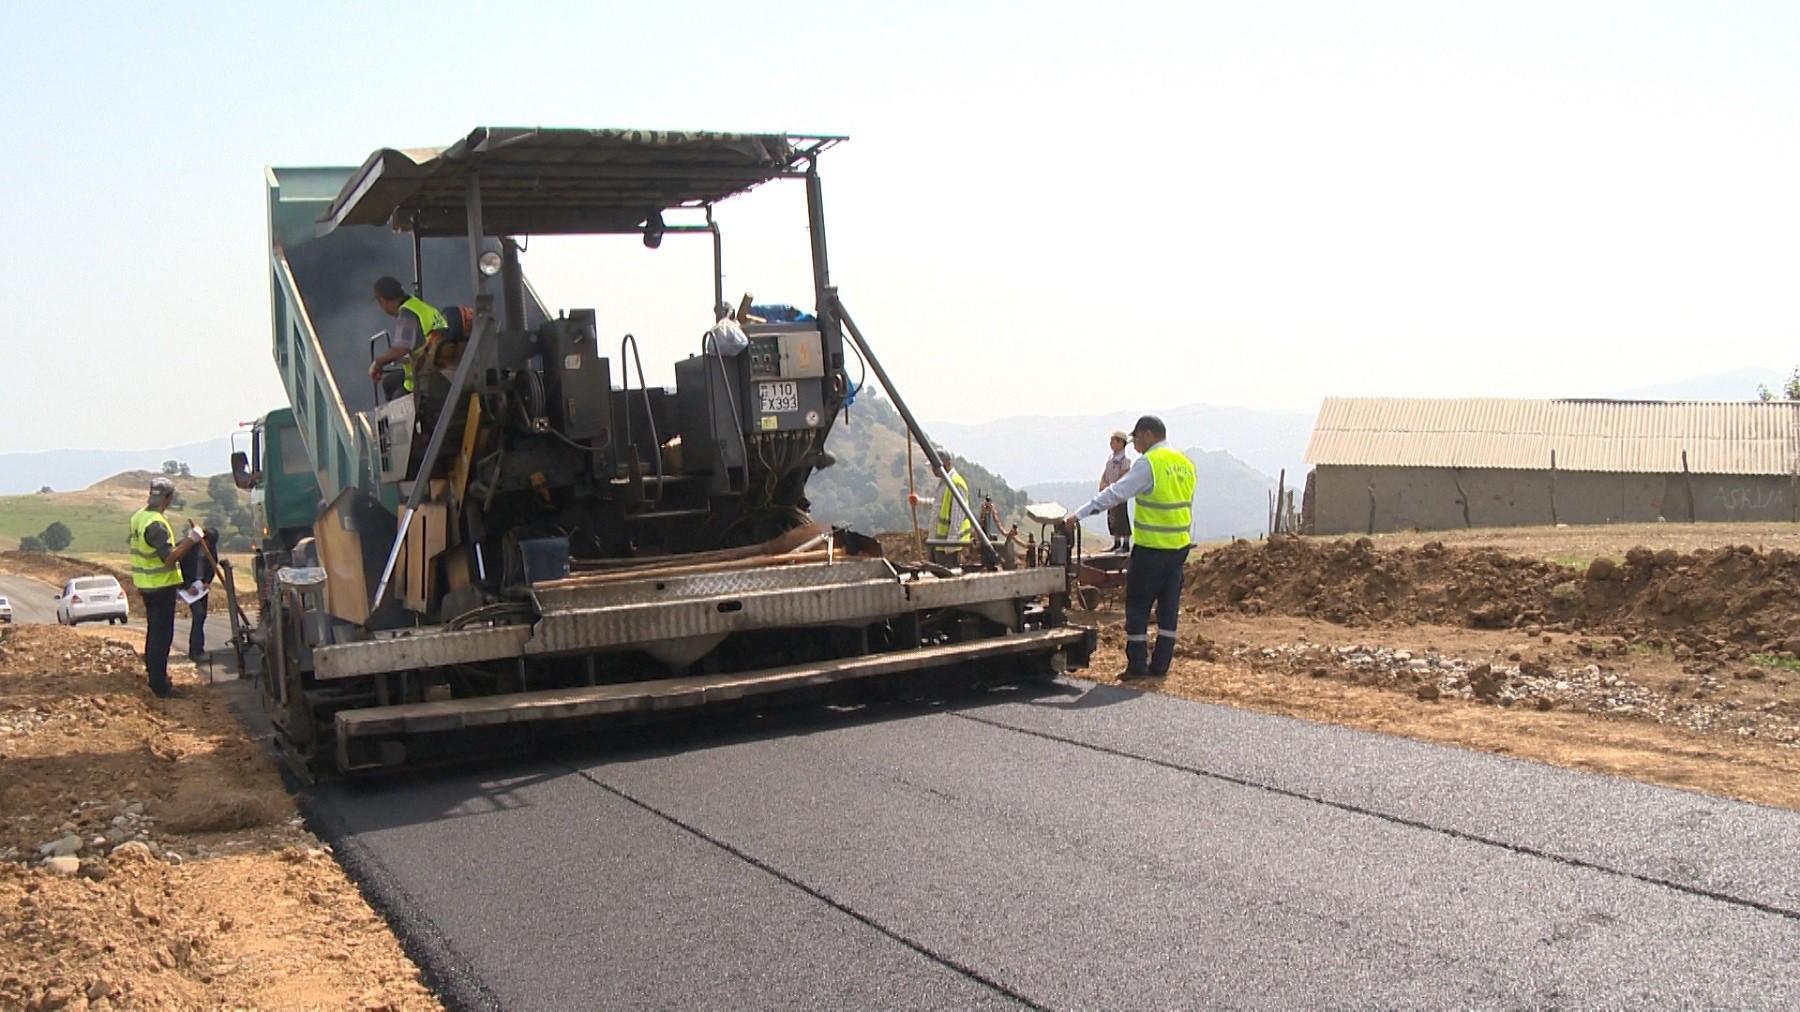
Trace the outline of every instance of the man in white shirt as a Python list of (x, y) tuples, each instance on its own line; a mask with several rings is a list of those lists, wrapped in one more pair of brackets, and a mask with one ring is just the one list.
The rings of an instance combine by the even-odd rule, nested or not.
[[(1098, 488), (1102, 490), (1124, 477), (1130, 467), (1130, 461), (1125, 451), (1129, 439), (1123, 431), (1114, 431), (1110, 437), (1111, 453), (1104, 465)], [(1114, 538), (1109, 552), (1130, 552), (1130, 530), (1129, 507), (1123, 502), (1107, 511), (1108, 532)]]

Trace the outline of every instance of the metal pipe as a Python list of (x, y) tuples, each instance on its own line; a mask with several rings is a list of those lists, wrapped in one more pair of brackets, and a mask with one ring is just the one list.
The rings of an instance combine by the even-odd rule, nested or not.
[(814, 167), (806, 173), (805, 180), (808, 209), (809, 231), (817, 297), (820, 310), (826, 309), (828, 292), (831, 300), (835, 300), (835, 292), (831, 291), (823, 207), (822, 183)]
[[(724, 355), (709, 333), (702, 338), (702, 356), (707, 356), (709, 352), (718, 367), (717, 371), (724, 389), (732, 416), (732, 428), (738, 437), (743, 463), (745, 482), (743, 491), (747, 493), (749, 489), (749, 460), (747, 438), (744, 433), (745, 421), (735, 396), (734, 386), (726, 367)], [(708, 371), (707, 400), (713, 435), (717, 431), (715, 398), (711, 386), (711, 373)], [(730, 480), (729, 465), (726, 465), (727, 488), (735, 491)]]
[[(946, 473), (945, 466), (934, 445), (926, 435), (897, 390), (833, 288), (827, 287), (826, 292), (830, 302), (867, 366), (873, 371), (933, 469), (941, 475)], [(954, 483), (946, 480), (945, 484), (966, 518), (972, 520), (971, 527), (981, 546), (984, 563), (995, 566), (998, 562), (998, 552), (979, 522), (973, 522), (977, 516), (966, 497)]]
[(415, 297), (423, 298), (422, 281), (422, 237), (416, 229), (412, 233), (412, 239), (413, 293)]
[(722, 241), (720, 229), (714, 217), (712, 204), (707, 204), (706, 209), (706, 227), (711, 233), (713, 245), (713, 265), (715, 297), (715, 307), (724, 304), (723, 285)]
[[(637, 371), (648, 426), (650, 430), (652, 451), (658, 483), (653, 503), (660, 504), (663, 495), (664, 475), (659, 436), (656, 427), (653, 408), (648, 393), (647, 384), (635, 336), (627, 333), (621, 341), (620, 368), (622, 376), (622, 394), (626, 404), (623, 416), (625, 424), (625, 444), (628, 449), (635, 446), (631, 433), (629, 393), (630, 372), (627, 364), (634, 364)], [(631, 355), (630, 363), (626, 361), (625, 355), (628, 348)]]
[(466, 196), (466, 226), (470, 249), (469, 269), (471, 273), (472, 289), (478, 299), (486, 294), (486, 276), (479, 270), (479, 261), (484, 233), (482, 218), (482, 203), (479, 172), (470, 172)]
[(502, 255), (502, 289), (505, 302), (504, 311), (506, 332), (513, 334), (521, 333), (526, 329), (525, 304), (522, 272), (519, 259), (519, 246), (509, 237), (501, 237)]

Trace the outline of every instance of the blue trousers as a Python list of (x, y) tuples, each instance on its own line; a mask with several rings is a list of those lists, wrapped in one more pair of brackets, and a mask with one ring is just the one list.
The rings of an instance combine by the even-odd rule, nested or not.
[[(1190, 549), (1157, 549), (1134, 545), (1131, 551), (1125, 591), (1125, 619), (1127, 674), (1166, 675), (1172, 660), (1186, 560)], [(1151, 610), (1154, 605), (1158, 630), (1154, 656), (1150, 656), (1147, 628)]]
[(144, 606), (146, 626), (144, 653), (149, 688), (158, 696), (166, 696), (172, 687), (167, 674), (167, 663), (174, 636), (174, 624), (177, 601), (175, 587), (139, 591)]

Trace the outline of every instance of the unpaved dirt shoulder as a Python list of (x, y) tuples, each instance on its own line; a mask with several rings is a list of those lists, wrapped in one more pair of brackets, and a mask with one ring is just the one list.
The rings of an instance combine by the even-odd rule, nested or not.
[[(1176, 661), (1167, 680), (1132, 685), (1181, 697), (1396, 735), (1800, 810), (1800, 748), (1794, 745), (1799, 712), (1791, 673), (1778, 669), (1758, 679), (1695, 676), (1685, 669), (1691, 662), (1620, 638), (1428, 625), (1343, 626), (1316, 619), (1278, 615), (1184, 615)], [(1123, 667), (1122, 613), (1109, 609), (1074, 616), (1102, 630), (1100, 647), (1084, 676), (1110, 682)]]
[(175, 680), (191, 697), (157, 702), (143, 688), (141, 658), (119, 640), (40, 625), (0, 630), (0, 1008), (297, 1008), (426, 1009), (439, 1007), (393, 937), (319, 841), (304, 829), (272, 763), (246, 737), (222, 696), (211, 696), (186, 663), (173, 666)]

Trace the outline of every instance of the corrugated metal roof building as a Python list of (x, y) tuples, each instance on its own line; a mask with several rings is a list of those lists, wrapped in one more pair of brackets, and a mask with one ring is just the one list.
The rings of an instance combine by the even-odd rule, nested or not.
[(1648, 520), (1794, 520), (1800, 459), (1800, 402), (1537, 400), (1489, 398), (1328, 398), (1322, 405), (1305, 459), (1312, 468), (1306, 512), (1318, 532)]

